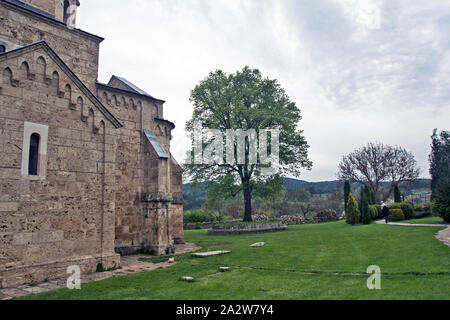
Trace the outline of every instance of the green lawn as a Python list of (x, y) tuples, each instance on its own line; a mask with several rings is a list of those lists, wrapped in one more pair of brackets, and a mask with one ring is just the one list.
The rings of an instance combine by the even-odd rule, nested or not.
[[(309, 224), (289, 227), (287, 231), (261, 234), (224, 236), (208, 235), (206, 230), (195, 230), (186, 232), (186, 240), (201, 245), (206, 251), (209, 247), (226, 243), (227, 245), (214, 250), (232, 250), (231, 254), (207, 258), (194, 258), (189, 255), (177, 257), (178, 264), (168, 268), (121, 277), (83, 285), (81, 290), (70, 291), (66, 289), (25, 297), (24, 299), (198, 299), (336, 299), (450, 299), (450, 248), (433, 237), (443, 227), (416, 228), (397, 226), (373, 225), (350, 226), (342, 222), (320, 224)], [(379, 265), (382, 273), (381, 290), (367, 290), (366, 283), (368, 277), (366, 270), (369, 265)], [(201, 277), (212, 276), (189, 283), (178, 280), (183, 276)], [(230, 272), (215, 274), (220, 266), (233, 267)], [(251, 243), (266, 241), (266, 246), (259, 248), (250, 248)]]
[(442, 218), (433, 216), (431, 217), (427, 217), (418, 219), (406, 220), (405, 219), (404, 223), (417, 224), (445, 224), (445, 223)]

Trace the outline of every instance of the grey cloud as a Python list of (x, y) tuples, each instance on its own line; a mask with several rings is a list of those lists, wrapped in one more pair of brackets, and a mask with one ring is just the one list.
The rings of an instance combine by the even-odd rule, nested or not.
[(190, 90), (210, 71), (219, 68), (231, 73), (245, 65), (260, 68), (265, 75), (279, 80), (291, 97), (302, 108), (303, 118), (301, 125), (311, 146), (311, 156), (315, 166), (312, 172), (306, 173), (304, 177), (312, 180), (333, 179), (340, 156), (369, 141), (380, 141), (404, 146), (414, 152), (426, 176), (429, 138), (434, 127), (448, 129), (450, 90), (450, 1), (396, 0), (369, 1), (372, 5), (379, 3), (379, 28), (364, 27), (357, 23), (347, 0), (146, 0), (115, 1), (98, 0), (81, 2), (80, 28), (107, 37), (101, 48), (100, 74), (104, 82), (112, 74), (123, 75), (153, 95), (167, 100), (165, 116), (177, 124), (173, 142), (175, 157), (182, 162), (188, 144), (183, 131), (185, 121), (190, 117), (192, 109), (188, 100)]

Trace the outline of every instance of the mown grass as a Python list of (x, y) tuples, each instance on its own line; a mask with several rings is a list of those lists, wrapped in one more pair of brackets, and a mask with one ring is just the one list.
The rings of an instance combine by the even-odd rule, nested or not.
[(414, 224), (445, 224), (445, 223), (442, 218), (433, 216), (429, 217), (428, 217), (417, 219), (413, 219), (404, 221), (405, 223)]
[[(208, 235), (206, 230), (194, 230), (186, 232), (186, 240), (202, 246), (204, 251), (218, 244), (227, 244), (219, 250), (232, 250), (231, 254), (201, 259), (186, 255), (176, 258), (179, 263), (171, 267), (82, 285), (82, 290), (70, 291), (66, 289), (29, 296), (24, 299), (162, 299), (214, 300), (227, 299), (422, 299), (450, 299), (450, 249), (433, 236), (443, 227), (416, 228), (384, 225), (373, 225), (350, 226), (342, 222), (320, 224), (309, 224), (289, 227), (287, 231), (272, 233), (228, 236), (220, 235)], [(382, 277), (382, 290), (369, 290), (366, 285), (367, 277), (366, 270), (371, 264), (381, 267)], [(191, 283), (180, 281), (183, 276), (199, 277), (217, 274)], [(220, 266), (232, 267), (231, 272), (216, 274)], [(251, 244), (262, 241), (266, 243), (265, 247), (251, 248)]]

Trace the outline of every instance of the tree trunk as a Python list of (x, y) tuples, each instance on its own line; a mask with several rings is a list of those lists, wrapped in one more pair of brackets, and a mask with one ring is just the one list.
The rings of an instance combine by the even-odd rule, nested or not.
[(247, 182), (245, 183), (244, 184), (244, 197), (245, 205), (244, 222), (249, 222), (253, 221), (252, 218), (252, 205), (251, 200), (252, 202), (252, 196), (250, 188), (250, 184), (251, 183)]

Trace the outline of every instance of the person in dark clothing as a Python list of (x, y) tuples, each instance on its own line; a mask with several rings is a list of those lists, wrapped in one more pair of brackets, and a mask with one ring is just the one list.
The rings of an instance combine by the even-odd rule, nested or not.
[(384, 216), (386, 224), (390, 223), (389, 222), (389, 209), (385, 203), (382, 203), (382, 215)]

